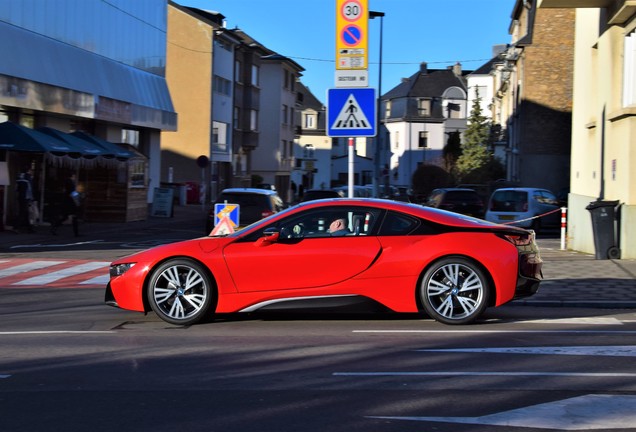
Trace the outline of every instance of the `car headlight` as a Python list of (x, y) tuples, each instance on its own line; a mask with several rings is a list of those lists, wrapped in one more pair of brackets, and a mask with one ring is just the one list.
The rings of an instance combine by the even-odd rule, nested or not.
[(110, 268), (110, 277), (115, 277), (123, 275), (126, 272), (136, 264), (134, 263), (126, 263), (124, 264), (111, 265)]

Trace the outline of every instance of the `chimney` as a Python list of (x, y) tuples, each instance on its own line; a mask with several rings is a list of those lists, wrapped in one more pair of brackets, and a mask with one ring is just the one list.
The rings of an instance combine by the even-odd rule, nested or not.
[(420, 73), (423, 74), (427, 74), (427, 63), (425, 62), (421, 62), (420, 65)]
[(458, 61), (453, 67), (453, 72), (456, 76), (461, 77), (462, 75), (462, 68), (460, 63)]

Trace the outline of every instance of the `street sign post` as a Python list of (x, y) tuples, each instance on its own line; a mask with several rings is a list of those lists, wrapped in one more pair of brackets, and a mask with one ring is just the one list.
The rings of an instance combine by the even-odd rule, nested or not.
[(375, 89), (368, 89), (368, 21), (369, 17), (368, 0), (336, 0), (336, 63), (335, 84), (337, 88), (328, 90), (327, 105), (327, 135), (331, 137), (349, 137), (348, 197), (353, 197), (354, 167), (355, 156), (354, 137), (368, 137), (376, 135), (376, 110)]
[(335, 79), (337, 87), (368, 87), (368, 0), (336, 0), (336, 75)]
[(328, 124), (327, 135), (331, 137), (370, 137), (376, 135), (376, 119), (377, 115), (376, 110), (377, 109), (375, 88), (335, 88), (328, 90), (327, 99), (327, 120)]

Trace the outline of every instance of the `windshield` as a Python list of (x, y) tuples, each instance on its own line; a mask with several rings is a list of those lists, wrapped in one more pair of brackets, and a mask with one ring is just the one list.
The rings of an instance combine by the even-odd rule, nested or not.
[(236, 231), (232, 233), (225, 236), (236, 237), (241, 235), (249, 230), (260, 227), (262, 225), (267, 224), (272, 217), (277, 216), (284, 215), (289, 212), (298, 206), (294, 206), (271, 215), (265, 218), (259, 220)]

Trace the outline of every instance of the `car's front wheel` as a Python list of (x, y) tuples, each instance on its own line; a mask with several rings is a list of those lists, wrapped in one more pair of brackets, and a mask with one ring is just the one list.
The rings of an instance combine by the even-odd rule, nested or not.
[(184, 325), (190, 325), (200, 323), (211, 319), (216, 301), (216, 289), (209, 275), (200, 264), (188, 259), (172, 259), (160, 265), (152, 272), (148, 286), (148, 297), (151, 308), (161, 319), (171, 324)]
[(427, 314), (434, 319), (445, 324), (466, 324), (472, 322), (480, 316), (488, 305), (490, 294), (490, 284), (484, 272), (473, 262), (463, 257), (448, 257), (437, 262), (427, 270), (422, 279), (420, 287), (420, 299)]

